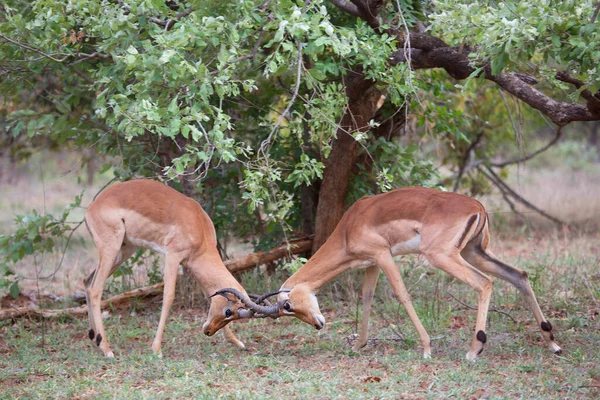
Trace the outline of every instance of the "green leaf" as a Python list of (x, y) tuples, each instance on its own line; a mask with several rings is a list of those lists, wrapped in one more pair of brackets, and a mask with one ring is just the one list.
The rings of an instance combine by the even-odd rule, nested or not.
[(10, 286), (10, 287), (9, 291), (11, 296), (14, 299), (18, 298), (20, 291), (17, 280)]
[(498, 75), (502, 70), (505, 66), (508, 60), (508, 55), (505, 53), (501, 53), (501, 54), (493, 58), (491, 63), (492, 71), (492, 75)]

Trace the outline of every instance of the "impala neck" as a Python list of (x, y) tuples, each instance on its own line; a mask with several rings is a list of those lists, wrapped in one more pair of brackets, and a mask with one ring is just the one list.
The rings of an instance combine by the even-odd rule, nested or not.
[(233, 288), (243, 293), (247, 293), (226, 267), (215, 248), (215, 251), (209, 251), (205, 252), (201, 255), (190, 258), (187, 264), (188, 269), (192, 272), (201, 285), (207, 296), (214, 294), (217, 291), (224, 288)]
[(281, 288), (290, 290), (299, 285), (306, 285), (315, 293), (327, 282), (338, 276), (350, 267), (350, 262), (353, 258), (347, 254), (345, 246), (345, 239), (341, 233), (336, 230), (317, 252), (295, 273), (286, 281), (283, 284)]

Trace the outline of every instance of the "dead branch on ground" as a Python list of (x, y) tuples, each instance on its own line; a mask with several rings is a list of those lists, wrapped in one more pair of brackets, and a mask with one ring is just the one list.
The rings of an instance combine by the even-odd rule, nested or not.
[[(225, 261), (225, 264), (232, 273), (240, 273), (266, 263), (278, 260), (290, 255), (303, 253), (310, 250), (312, 246), (312, 240), (304, 238), (290, 242), (267, 251), (254, 253), (235, 259)], [(62, 309), (44, 309), (28, 307), (19, 307), (0, 309), (0, 320), (15, 318), (26, 316), (35, 316), (45, 318), (52, 318), (66, 316), (85, 315), (88, 311), (87, 305), (82, 306)], [(109, 307), (128, 301), (132, 299), (158, 295), (162, 293), (164, 284), (162, 282), (154, 285), (136, 289), (119, 294), (101, 302), (102, 309)]]

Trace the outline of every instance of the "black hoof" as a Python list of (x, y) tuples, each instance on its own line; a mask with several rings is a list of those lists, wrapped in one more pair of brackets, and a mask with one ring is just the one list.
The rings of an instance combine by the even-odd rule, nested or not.
[(480, 330), (479, 330), (476, 335), (477, 340), (484, 344), (486, 343), (487, 339), (487, 337), (484, 331)]

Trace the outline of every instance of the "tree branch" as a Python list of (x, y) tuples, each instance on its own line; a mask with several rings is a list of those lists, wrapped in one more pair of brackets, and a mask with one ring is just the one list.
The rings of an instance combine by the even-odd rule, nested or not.
[[(82, 306), (63, 309), (44, 309), (25, 307), (18, 307), (14, 308), (0, 309), (0, 320), (20, 317), (28, 315), (46, 318), (61, 317), (67, 315), (82, 315), (87, 314), (88, 310), (87, 304)], [(154, 285), (125, 292), (108, 299), (101, 302), (101, 308), (106, 308), (133, 298), (143, 297), (157, 295), (162, 293), (164, 284), (159, 283)]]
[(455, 192), (458, 190), (462, 176), (468, 164), (469, 156), (470, 158), (471, 153), (479, 143), (484, 134), (482, 130), (477, 136), (475, 140), (471, 143), (465, 152), (462, 160), (453, 190)]
[[(595, 96), (587, 89), (585, 89), (580, 92), (581, 97), (587, 100), (587, 108), (597, 113), (600, 112), (600, 97), (598, 97), (598, 92)], [(573, 85), (579, 90), (585, 86), (585, 83), (571, 76), (567, 72), (561, 71), (557, 72), (555, 77), (559, 80)]]
[(0, 39), (2, 39), (26, 50), (34, 52), (57, 63), (63, 63), (71, 55), (59, 54), (64, 57), (60, 59), (55, 58), (54, 56), (41, 51), (41, 50), (35, 48), (25, 44), (23, 44), (0, 33)]
[(312, 245), (312, 240), (308, 239), (302, 239), (304, 240), (290, 241), (290, 246), (285, 244), (269, 250), (265, 252), (256, 252), (243, 257), (238, 258), (225, 261), (225, 264), (229, 271), (233, 273), (240, 273), (266, 263), (275, 261), (292, 254), (299, 254), (304, 253), (310, 250)]
[(359, 15), (361, 19), (365, 20), (369, 26), (375, 30), (376, 32), (381, 33), (380, 28), (381, 24), (379, 16), (379, 10), (384, 3), (380, 0), (351, 0), (357, 9), (360, 15)]
[[(591, 121), (600, 120), (600, 109), (580, 104), (556, 101), (530, 85), (533, 81), (523, 78), (522, 74), (507, 72), (502, 72), (496, 75), (491, 75), (491, 68), (484, 63), (482, 72), (486, 79), (495, 82), (503, 89), (549, 117), (556, 125), (563, 126), (574, 121)], [(412, 48), (408, 49), (411, 61), (411, 68), (416, 69), (443, 68), (453, 77), (460, 80), (467, 78), (476, 71), (468, 57), (469, 51), (461, 51), (462, 49), (442, 45), (443, 41), (436, 38), (426, 38), (427, 35), (411, 33), (410, 37)], [(403, 49), (403, 44), (399, 43), (399, 50), (394, 53), (389, 61), (392, 66), (402, 62), (407, 62), (407, 50)]]
[(345, 0), (330, 0), (330, 2), (343, 11), (347, 13), (356, 17), (361, 17), (361, 15), (358, 9), (355, 4), (352, 3)]
[(478, 168), (483, 175), (485, 176), (497, 186), (504, 192), (512, 197), (527, 207), (533, 210), (546, 218), (559, 225), (564, 225), (564, 222), (550, 215), (537, 207), (519, 195), (502, 180), (489, 166), (484, 165), (483, 168), (479, 167)]
[(590, 22), (592, 24), (594, 23), (600, 10), (600, 1), (597, 5)]
[(528, 155), (518, 158), (506, 161), (499, 163), (490, 163), (491, 166), (500, 168), (504, 167), (508, 165), (520, 163), (529, 160), (534, 157), (550, 148), (552, 146), (561, 138), (562, 134), (562, 126), (559, 126), (553, 139), (546, 145), (534, 152)]

